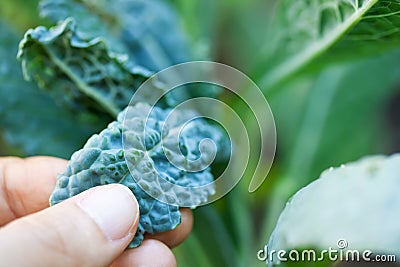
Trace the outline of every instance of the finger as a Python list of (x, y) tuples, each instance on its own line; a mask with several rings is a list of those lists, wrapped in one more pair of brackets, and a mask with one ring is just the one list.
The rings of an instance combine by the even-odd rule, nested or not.
[(0, 225), (7, 223), (14, 219), (43, 209), (49, 206), (48, 201), (49, 197), (55, 186), (56, 176), (64, 170), (68, 161), (62, 159), (50, 157), (34, 157), (23, 159), (14, 157), (0, 158)]
[(146, 266), (169, 267), (173, 267), (177, 266), (175, 257), (170, 249), (163, 243), (157, 240), (147, 239), (149, 240), (144, 240), (142, 244), (138, 248), (130, 249), (126, 250), (110, 267), (133, 267)]
[(120, 255), (130, 242), (136, 232), (139, 215), (139, 210), (137, 202), (130, 190), (124, 186), (117, 184), (112, 184), (93, 188), (61, 203), (34, 214), (16, 220), (0, 229), (0, 255), (1, 263), (6, 266), (108, 266)]
[(181, 223), (178, 227), (173, 230), (167, 232), (155, 234), (147, 234), (145, 238), (155, 239), (160, 241), (164, 243), (169, 247), (171, 248), (175, 247), (183, 242), (189, 235), (192, 229), (193, 223), (193, 216), (191, 210), (187, 208), (182, 208), (181, 210), (180, 208), (181, 216)]

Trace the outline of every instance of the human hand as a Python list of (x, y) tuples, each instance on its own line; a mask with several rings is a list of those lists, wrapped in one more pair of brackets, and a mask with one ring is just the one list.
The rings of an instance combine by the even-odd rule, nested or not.
[(192, 215), (190, 210), (182, 208), (182, 222), (175, 230), (155, 235), (148, 235), (139, 248), (125, 250), (136, 231), (139, 217), (139, 211), (137, 202), (130, 190), (123, 186), (116, 184), (97, 187), (86, 191), (55, 206), (49, 207), (48, 200), (55, 185), (57, 174), (65, 170), (67, 161), (61, 159), (49, 157), (34, 157), (26, 159), (10, 157), (0, 159), (0, 226), (5, 226), (0, 229), (0, 266), (155, 266), (176, 266), (176, 260), (170, 249), (183, 241), (190, 233), (192, 226)]

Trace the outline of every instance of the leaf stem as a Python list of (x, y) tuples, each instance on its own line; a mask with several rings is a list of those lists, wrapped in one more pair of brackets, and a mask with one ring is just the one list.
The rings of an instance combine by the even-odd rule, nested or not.
[(116, 117), (119, 111), (120, 111), (118, 107), (113, 103), (105, 98), (100, 94), (98, 93), (84, 82), (74, 73), (70, 69), (62, 60), (60, 60), (50, 48), (45, 48), (48, 54), (51, 59), (55, 64), (59, 68), (75, 83), (78, 88), (88, 96), (93, 99), (107, 111), (111, 116)]
[(267, 94), (274, 89), (283, 81), (294, 74), (307, 65), (307, 64), (327, 50), (335, 43), (350, 29), (355, 25), (370, 8), (378, 2), (378, 0), (365, 1), (365, 4), (357, 10), (346, 20), (335, 28), (331, 33), (326, 35), (325, 37), (309, 46), (296, 55), (285, 61), (280, 64), (261, 79), (260, 84), (262, 88), (268, 88)]

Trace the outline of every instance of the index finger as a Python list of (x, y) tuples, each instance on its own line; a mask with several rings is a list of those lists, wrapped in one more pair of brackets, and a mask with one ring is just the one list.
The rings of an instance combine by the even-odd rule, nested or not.
[(55, 186), (57, 175), (65, 170), (67, 164), (66, 160), (53, 157), (36, 156), (24, 159), (15, 157), (10, 157), (0, 158), (0, 225), (3, 225), (15, 219), (41, 210), (49, 206), (49, 197)]

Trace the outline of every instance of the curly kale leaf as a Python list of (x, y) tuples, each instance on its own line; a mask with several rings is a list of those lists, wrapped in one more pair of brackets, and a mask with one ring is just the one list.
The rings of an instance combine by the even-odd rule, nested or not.
[[(101, 0), (97, 1), (85, 0), (43, 0), (40, 4), (41, 15), (53, 22), (59, 22), (72, 17), (79, 27), (76, 29), (78, 35), (86, 39), (100, 38), (106, 42), (110, 51), (128, 55), (127, 61), (133, 64), (139, 65), (156, 72), (176, 64), (194, 59), (189, 51), (187, 41), (180, 25), (177, 14), (166, 1), (154, 0)], [(187, 86), (169, 93), (169, 97), (166, 101), (168, 106), (173, 106), (188, 99), (199, 96), (215, 97), (220, 93), (220, 89), (209, 85), (198, 86)]]
[(40, 3), (41, 15), (53, 22), (58, 22), (71, 17), (76, 21), (79, 26), (78, 32), (85, 38), (95, 38), (100, 37), (105, 40), (113, 52), (128, 54), (131, 61), (154, 71), (158, 71), (172, 65), (184, 62), (189, 60), (189, 52), (186, 39), (180, 26), (177, 14), (165, 1), (153, 0), (102, 0), (98, 1), (84, 0), (45, 0)]
[[(174, 193), (165, 181), (178, 185), (188, 187), (196, 187), (210, 184), (214, 180), (209, 166), (194, 172), (181, 169), (177, 167), (169, 161), (165, 153), (169, 153), (175, 158), (174, 150), (170, 148), (171, 140), (178, 140), (179, 149), (187, 159), (192, 160), (199, 158), (203, 154), (209, 154), (213, 147), (202, 144), (201, 153), (199, 149), (201, 140), (211, 138), (217, 145), (218, 151), (224, 151), (228, 149), (222, 141), (223, 134), (218, 133), (218, 128), (209, 124), (203, 119), (195, 119), (187, 123), (186, 112), (171, 112), (171, 109), (162, 109), (156, 106), (149, 112), (151, 106), (140, 103), (129, 107), (129, 112), (123, 110), (119, 115), (117, 121), (113, 122), (99, 134), (91, 137), (82, 149), (73, 154), (65, 172), (58, 177), (57, 185), (50, 199), (50, 204), (53, 205), (95, 186), (113, 183), (120, 183), (127, 186), (134, 194), (139, 202), (140, 212), (140, 218), (138, 230), (129, 247), (137, 247), (142, 243), (144, 233), (154, 233), (163, 232), (174, 229), (180, 222), (179, 206), (167, 204), (157, 200), (146, 193), (143, 189), (158, 188), (159, 184), (164, 191), (158, 193), (167, 197), (173, 197)], [(185, 198), (191, 203), (201, 204), (211, 195), (215, 193), (215, 189), (212, 183), (197, 194), (181, 194), (179, 198)], [(133, 139), (137, 140), (137, 148), (123, 149), (123, 129), (127, 126), (126, 133)], [(162, 131), (167, 119), (172, 122), (166, 132)], [(130, 172), (125, 158), (130, 158), (133, 167)], [(143, 136), (139, 134), (143, 129), (147, 130)], [(196, 161), (200, 168), (204, 161)], [(177, 133), (177, 128), (182, 130)], [(175, 138), (179, 133), (179, 139)], [(149, 114), (149, 118), (144, 114)]]
[(22, 72), (19, 64), (15, 57), (19, 40), (19, 33), (16, 32), (8, 25), (0, 20), (0, 82), (0, 125), (1, 136), (10, 147), (10, 152), (3, 147), (0, 153), (22, 155), (20, 156), (43, 154), (69, 158), (74, 151), (82, 146), (87, 138), (107, 125), (107, 122), (101, 120), (93, 116), (88, 116), (88, 114), (73, 114), (56, 104), (50, 96), (44, 92), (40, 91), (34, 83), (26, 82), (23, 78)]
[(24, 74), (27, 79), (34, 78), (41, 88), (49, 91), (57, 100), (73, 110), (85, 110), (99, 113), (107, 113), (114, 117), (127, 105), (135, 90), (152, 74), (143, 68), (126, 62), (126, 56), (110, 52), (105, 42), (101, 38), (83, 39), (77, 34), (74, 20), (68, 19), (53, 28), (38, 27), (34, 29), (28, 30), (20, 44), (18, 57), (22, 62)]

